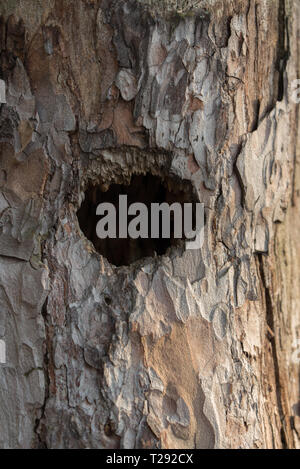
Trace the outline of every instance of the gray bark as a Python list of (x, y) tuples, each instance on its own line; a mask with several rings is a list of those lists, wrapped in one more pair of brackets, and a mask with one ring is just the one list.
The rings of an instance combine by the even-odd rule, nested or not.
[[(291, 96), (291, 82), (300, 76), (298, 43), (300, 18), (299, 2), (286, 0), (193, 1), (67, 0), (2, 0), (0, 8), (0, 76), (6, 83), (6, 103), (0, 107), (0, 337), (7, 345), (7, 361), (0, 366), (0, 448), (299, 448), (299, 313), (300, 309), (299, 186), (299, 108)], [(188, 180), (206, 207), (205, 242), (200, 251), (186, 251), (183, 246), (171, 248), (164, 256), (145, 258), (127, 267), (115, 267), (96, 251), (80, 229), (77, 216), (85, 190), (91, 183), (105, 186), (130, 180), (131, 175), (149, 172), (175, 181)]]

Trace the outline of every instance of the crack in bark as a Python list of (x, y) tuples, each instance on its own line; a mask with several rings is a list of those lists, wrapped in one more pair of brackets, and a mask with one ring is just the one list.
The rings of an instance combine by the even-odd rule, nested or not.
[(47, 336), (48, 334), (47, 329), (47, 308), (48, 298), (47, 298), (42, 308), (42, 315), (44, 320), (46, 333), (45, 347), (44, 358), (44, 365), (43, 369), (45, 378), (45, 394), (43, 406), (41, 408), (41, 413), (40, 417), (36, 420), (35, 424), (34, 431), (37, 437), (39, 445), (39, 449), (48, 449), (47, 446), (46, 441), (43, 440), (41, 433), (40, 427), (41, 423), (45, 416), (45, 411), (47, 403), (50, 393), (50, 387), (49, 364), (49, 353), (47, 343), (48, 343)]

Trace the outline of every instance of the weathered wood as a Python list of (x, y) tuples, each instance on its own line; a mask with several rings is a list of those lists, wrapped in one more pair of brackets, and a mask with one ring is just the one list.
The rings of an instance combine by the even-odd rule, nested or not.
[[(7, 363), (0, 366), (0, 446), (4, 448), (48, 447), (61, 448), (299, 448), (299, 313), (300, 309), (299, 184), (299, 107), (291, 98), (290, 85), (299, 76), (299, 3), (288, 0), (190, 1), (73, 0), (14, 1), (2, 0), (0, 8), (0, 78), (6, 82), (6, 104), (0, 104), (0, 339), (6, 342)], [(143, 259), (128, 267), (116, 268), (98, 254), (79, 228), (77, 213), (87, 186), (93, 182), (107, 189), (111, 183), (129, 181), (132, 174), (147, 173), (190, 181), (206, 211), (205, 242), (200, 251), (185, 251), (183, 246), (171, 248), (165, 256)]]

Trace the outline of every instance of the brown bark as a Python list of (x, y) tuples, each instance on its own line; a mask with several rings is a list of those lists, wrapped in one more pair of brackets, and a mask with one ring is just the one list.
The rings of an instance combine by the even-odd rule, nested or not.
[[(300, 4), (289, 0), (189, 1), (74, 0), (14, 1), (3, 0), (0, 7), (0, 77), (6, 84), (6, 104), (0, 104), (0, 337), (7, 345), (7, 362), (0, 366), (0, 447), (8, 448), (299, 448), (299, 347), (300, 276), (299, 219), (299, 107), (291, 97), (291, 83), (299, 76), (299, 44)], [(162, 256), (150, 255), (141, 247), (119, 245), (119, 251), (129, 250), (126, 259), (141, 258), (128, 266), (114, 267), (86, 238), (77, 216), (85, 191), (94, 185), (105, 191), (113, 184), (129, 184), (134, 175), (151, 174), (166, 182), (171, 193), (191, 194), (192, 189), (205, 205), (205, 243), (199, 251), (187, 251), (182, 244), (173, 246)]]

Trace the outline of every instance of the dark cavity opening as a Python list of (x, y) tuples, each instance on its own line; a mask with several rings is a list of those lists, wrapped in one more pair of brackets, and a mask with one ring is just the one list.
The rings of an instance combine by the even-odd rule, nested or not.
[[(167, 202), (169, 205), (175, 202), (182, 204), (182, 214), (184, 213), (183, 204), (195, 202), (195, 197), (192, 186), (190, 182), (173, 179), (168, 179), (164, 180), (157, 176), (150, 174), (144, 175), (133, 175), (129, 185), (121, 184), (112, 184), (105, 193), (100, 186), (90, 185), (85, 192), (85, 198), (77, 214), (80, 227), (85, 236), (92, 242), (97, 252), (104, 256), (110, 263), (116, 266), (128, 266), (136, 261), (144, 258), (164, 255), (171, 246), (177, 246), (183, 241), (174, 238), (174, 217), (171, 211), (170, 231), (171, 237), (167, 239), (162, 238), (161, 228), (163, 227), (160, 222), (160, 237), (157, 239), (151, 239), (151, 204)], [(135, 202), (144, 203), (148, 209), (149, 239), (131, 239), (129, 236), (126, 240), (118, 238), (119, 234), (119, 195), (127, 195), (128, 199), (128, 207)], [(103, 217), (95, 215), (98, 204), (108, 202), (114, 205), (116, 209), (117, 235), (116, 239), (107, 238), (105, 239), (99, 239), (96, 232), (96, 228), (98, 221)], [(193, 229), (195, 225), (195, 210), (193, 210)], [(128, 225), (135, 216), (128, 216)]]

